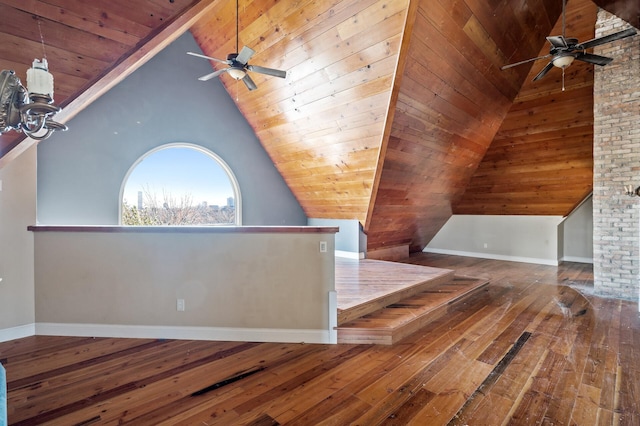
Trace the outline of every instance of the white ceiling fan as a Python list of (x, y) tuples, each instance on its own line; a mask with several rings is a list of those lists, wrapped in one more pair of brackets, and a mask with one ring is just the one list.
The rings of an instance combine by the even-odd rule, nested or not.
[(224, 73), (228, 73), (233, 78), (237, 80), (242, 80), (246, 86), (251, 91), (257, 89), (257, 86), (248, 73), (249, 71), (271, 76), (282, 78), (286, 78), (286, 71), (248, 64), (249, 59), (255, 54), (254, 50), (246, 46), (238, 53), (239, 46), (238, 11), (238, 0), (236, 0), (236, 52), (228, 55), (226, 60), (215, 58), (192, 52), (187, 52), (187, 54), (197, 57), (228, 65), (228, 67), (219, 69), (209, 74), (200, 77), (199, 80), (206, 81), (219, 76)]

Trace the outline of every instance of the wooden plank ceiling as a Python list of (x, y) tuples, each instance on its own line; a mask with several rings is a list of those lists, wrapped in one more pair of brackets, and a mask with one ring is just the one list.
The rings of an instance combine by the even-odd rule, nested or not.
[[(534, 85), (530, 79), (545, 64), (544, 60), (501, 72), (502, 65), (547, 53), (546, 36), (560, 34), (561, 0), (278, 0), (239, 0), (239, 43), (257, 51), (250, 63), (289, 71), (287, 80), (251, 74), (259, 89), (251, 92), (225, 74), (221, 78), (309, 218), (359, 219), (368, 235), (368, 250), (406, 244), (417, 250), (426, 245), (453, 212), (469, 214), (543, 214), (566, 215), (591, 190), (592, 89), (593, 67), (576, 63), (566, 71), (566, 92), (562, 92), (557, 68)], [(0, 0), (0, 69), (12, 69), (24, 76), (35, 54), (44, 48), (56, 81), (56, 102), (66, 107), (56, 118), (64, 122), (189, 28), (205, 54), (223, 59), (236, 49), (236, 13), (234, 0), (156, 0), (150, 1)], [(569, 0), (567, 7), (567, 35), (584, 40), (592, 38), (596, 7), (590, 0)], [(640, 8), (637, 1), (597, 0), (599, 5), (637, 25)], [(0, 136), (0, 167), (30, 144), (14, 132)]]
[[(593, 171), (593, 96), (594, 66), (577, 61), (565, 70), (564, 92), (562, 81), (562, 70), (554, 68), (543, 78), (535, 82), (531, 81), (549, 61), (541, 60), (534, 64), (499, 130), (462, 196), (454, 204), (453, 211), (457, 214), (531, 214), (566, 215), (592, 191)], [(594, 38), (597, 7), (592, 2), (571, 0), (567, 8), (566, 35), (584, 41)], [(562, 21), (560, 18), (551, 33), (562, 34)], [(539, 56), (549, 53), (546, 45), (539, 51)]]

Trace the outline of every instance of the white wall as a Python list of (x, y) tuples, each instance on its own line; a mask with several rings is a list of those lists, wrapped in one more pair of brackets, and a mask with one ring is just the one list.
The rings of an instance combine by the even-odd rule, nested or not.
[(560, 242), (558, 238), (558, 226), (564, 219), (560, 216), (529, 216), (475, 215), (453, 215), (423, 251), (456, 255), (544, 264), (557, 265), (561, 255)]
[(589, 196), (583, 203), (570, 214), (562, 224), (564, 238), (563, 241), (563, 255), (562, 259), (566, 261), (586, 263), (593, 263), (593, 205), (592, 196)]
[(0, 279), (0, 342), (33, 334), (34, 312), (34, 277), (33, 264), (34, 260), (33, 241), (33, 234), (27, 230), (27, 226), (34, 224), (36, 215), (36, 149), (34, 146), (0, 170), (0, 179), (2, 187), (0, 193)]
[[(247, 232), (247, 228), (207, 229), (197, 232), (148, 228), (143, 232), (35, 232), (35, 281), (36, 333), (41, 334), (140, 337), (187, 338), (253, 341), (301, 341), (330, 344), (336, 313), (329, 300), (335, 292), (334, 233), (302, 232), (281, 233)], [(184, 313), (176, 310), (177, 299), (184, 299), (186, 307)], [(327, 252), (320, 253), (320, 241), (327, 241)]]

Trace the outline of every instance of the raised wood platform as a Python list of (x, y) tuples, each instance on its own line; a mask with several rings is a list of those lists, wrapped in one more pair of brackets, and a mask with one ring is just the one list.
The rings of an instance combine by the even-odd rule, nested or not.
[(391, 345), (446, 313), (447, 306), (487, 284), (489, 280), (455, 276), (453, 270), (375, 260), (355, 260), (336, 258), (336, 286), (338, 302), (338, 343), (381, 344)]
[(453, 270), (394, 262), (367, 259), (357, 260), (336, 257), (335, 285), (337, 293), (338, 321), (339, 325), (363, 316), (427, 289), (436, 284), (449, 281), (453, 276)]

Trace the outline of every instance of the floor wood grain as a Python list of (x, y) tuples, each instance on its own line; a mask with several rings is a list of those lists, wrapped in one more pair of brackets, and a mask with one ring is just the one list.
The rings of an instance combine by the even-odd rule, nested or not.
[(7, 368), (10, 424), (95, 425), (127, 424), (138, 425), (437, 425), (640, 425), (640, 321), (636, 302), (600, 298), (592, 295), (592, 266), (568, 262), (558, 267), (427, 254), (411, 257), (407, 262), (454, 270), (460, 274), (490, 278), (490, 284), (475, 294), (449, 307), (445, 315), (391, 346), (342, 344), (330, 345), (54, 337), (38, 336), (0, 343), (0, 360)]

